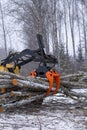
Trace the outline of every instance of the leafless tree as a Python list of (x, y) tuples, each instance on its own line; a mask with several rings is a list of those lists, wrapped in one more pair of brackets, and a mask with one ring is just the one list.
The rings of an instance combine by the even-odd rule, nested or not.
[(86, 19), (85, 15), (85, 11), (83, 1), (82, 4), (82, 15), (83, 27), (84, 40), (85, 46), (85, 60), (87, 64), (87, 37), (86, 26), (86, 22), (85, 17)]
[[(60, 51), (59, 53), (60, 44), (63, 43), (66, 48), (67, 59), (68, 57), (69, 59), (69, 40), (72, 41), (73, 55), (73, 62), (75, 70), (77, 69), (76, 66), (77, 60), (76, 62), (77, 56), (77, 39), (76, 39), (78, 36), (78, 43), (80, 44), (80, 48), (84, 46), (85, 49), (85, 59), (87, 59), (87, 33), (87, 20), (86, 13), (87, 9), (86, 5), (87, 5), (85, 0), (43, 0), (28, 0), (30, 1), (24, 0), (10, 0), (13, 4), (13, 10), (11, 7), (11, 15), (15, 15), (13, 16), (16, 17), (17, 21), (22, 24), (23, 34), (25, 41), (26, 42), (28, 47), (33, 49), (37, 47), (36, 34), (39, 33), (43, 35), (43, 39), (47, 53), (51, 52), (52, 53), (57, 57), (58, 61), (58, 67), (61, 68)], [(75, 35), (76, 28), (77, 30), (76, 34)], [(70, 31), (70, 35), (69, 33)]]
[(74, 7), (75, 0), (69, 0), (71, 1), (67, 0), (68, 7), (69, 13), (69, 19), (70, 25), (71, 35), (72, 41), (73, 51), (74, 63), (74, 67), (76, 71), (76, 57), (75, 44), (74, 31), (74, 26), (75, 28), (74, 23), (74, 16), (75, 12)]
[(5, 24), (4, 17), (2, 4), (2, 0), (0, 0), (0, 6), (1, 18), (2, 24), (3, 36), (5, 49), (6, 55), (7, 57), (7, 46), (6, 33)]
[(64, 19), (65, 29), (66, 41), (66, 47), (67, 57), (69, 55), (68, 48), (68, 34), (67, 29), (68, 31), (67, 26), (67, 9), (66, 2), (67, 1), (63, 0), (63, 4), (64, 12)]

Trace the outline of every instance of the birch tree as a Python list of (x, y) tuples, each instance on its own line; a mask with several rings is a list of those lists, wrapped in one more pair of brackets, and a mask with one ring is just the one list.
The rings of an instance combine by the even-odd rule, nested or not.
[(53, 16), (52, 14), (53, 20), (53, 42), (54, 46), (53, 44), (54, 50), (54, 54), (57, 58), (58, 60), (59, 72), (60, 70), (60, 56), (59, 49), (58, 36), (58, 32), (57, 19), (57, 9), (56, 4), (57, 6), (57, 1), (55, 0), (53, 0)]
[(6, 56), (7, 56), (7, 43), (6, 36), (5, 25), (4, 16), (2, 4), (2, 0), (0, 0), (0, 9), (1, 15), (2, 27), (3, 34), (4, 44)]
[(67, 56), (69, 56), (68, 47), (68, 38), (67, 25), (67, 9), (66, 2), (67, 1), (63, 0), (63, 4), (64, 12), (64, 18), (65, 30), (66, 42), (66, 48)]
[(72, 0), (72, 1), (67, 0), (68, 8), (69, 12), (69, 16), (70, 28), (72, 41), (73, 50), (74, 64), (74, 68), (76, 71), (76, 56), (75, 45), (74, 32), (74, 12), (75, 14), (74, 6), (74, 2), (76, 1)]
[(82, 1), (82, 15), (83, 27), (84, 40), (85, 48), (85, 59), (87, 65), (87, 36), (86, 27), (85, 14), (84, 5)]

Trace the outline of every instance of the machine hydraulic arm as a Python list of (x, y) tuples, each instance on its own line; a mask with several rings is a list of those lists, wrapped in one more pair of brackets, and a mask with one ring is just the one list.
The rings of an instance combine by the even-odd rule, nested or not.
[(50, 55), (46, 54), (44, 50), (44, 46), (42, 36), (43, 35), (37, 34), (37, 39), (39, 48), (36, 50), (24, 49), (23, 51), (19, 52), (14, 52), (16, 53), (10, 52), (7, 58), (6, 58), (1, 61), (0, 70), (8, 71), (14, 73), (18, 74), (20, 70), (21, 66), (22, 66), (32, 61), (37, 62), (39, 62), (39, 64), (38, 68), (37, 68), (29, 74), (30, 76), (34, 77), (38, 77), (47, 78), (49, 82), (49, 86), (48, 90), (46, 94), (46, 96), (49, 94), (52, 89), (54, 81), (56, 82), (56, 88), (54, 92), (52, 93), (54, 94), (58, 91), (60, 84), (60, 74), (51, 68), (55, 67), (53, 66), (58, 63), (56, 58), (52, 55)]

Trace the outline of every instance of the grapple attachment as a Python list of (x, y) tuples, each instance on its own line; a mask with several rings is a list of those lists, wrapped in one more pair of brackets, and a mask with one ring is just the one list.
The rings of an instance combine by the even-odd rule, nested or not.
[(47, 78), (49, 82), (49, 88), (46, 94), (47, 97), (52, 89), (54, 82), (55, 80), (56, 86), (56, 87), (53, 93), (53, 95), (56, 94), (60, 86), (60, 74), (58, 73), (54, 70), (51, 70), (47, 72), (46, 75)]
[[(54, 82), (56, 83), (56, 87), (52, 95), (56, 94), (60, 86), (60, 74), (54, 70), (50, 70), (46, 72), (46, 75), (45, 73), (47, 80), (48, 78), (49, 84), (49, 88), (45, 95), (48, 96), (52, 89)], [(33, 77), (36, 77), (38, 72), (35, 70), (33, 71), (29, 74), (29, 75)]]

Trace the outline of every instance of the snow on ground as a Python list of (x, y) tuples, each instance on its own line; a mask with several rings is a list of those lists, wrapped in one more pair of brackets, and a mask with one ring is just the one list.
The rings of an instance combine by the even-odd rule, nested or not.
[[(53, 97), (47, 98), (40, 107), (34, 106), (29, 108), (29, 105), (27, 109), (28, 110), (24, 109), (24, 110), (19, 112), (16, 110), (15, 112), (1, 113), (0, 116), (0, 130), (87, 130), (87, 109), (76, 108), (72, 108), (70, 109), (66, 106), (60, 104), (61, 101), (63, 102), (61, 103), (67, 102), (67, 98), (60, 99), (56, 96)], [(72, 99), (71, 102), (72, 103), (73, 103)], [(70, 99), (69, 102), (70, 104)], [(60, 102), (58, 102), (59, 100)]]

